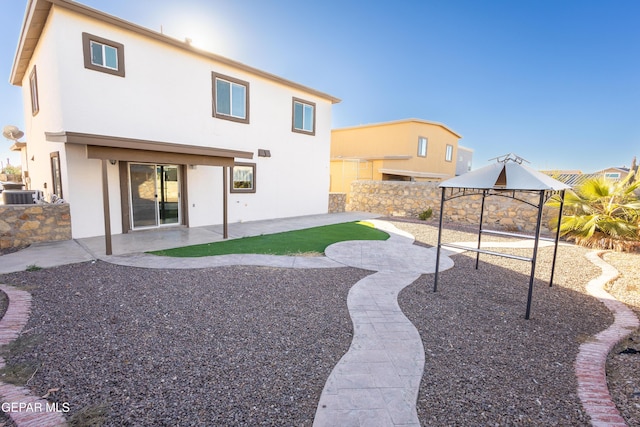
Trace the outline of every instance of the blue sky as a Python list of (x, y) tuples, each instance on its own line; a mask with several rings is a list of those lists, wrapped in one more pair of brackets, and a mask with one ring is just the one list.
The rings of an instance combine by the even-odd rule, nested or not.
[[(640, 155), (640, 0), (439, 0), (374, 2), (367, 0), (328, 0), (304, 2), (287, 0), (83, 0), (81, 3), (138, 24), (180, 38), (189, 37), (198, 46), (330, 94), (343, 100), (333, 108), (333, 128), (410, 118), (441, 122), (463, 136), (461, 144), (474, 150), (474, 169), (486, 165), (489, 159), (514, 151), (538, 169), (579, 169), (586, 173), (612, 166), (629, 166), (633, 157)], [(5, 77), (0, 83), (0, 127), (11, 123), (23, 128), (21, 88), (9, 85), (8, 81), (27, 0), (1, 0), (0, 14), (3, 18), (1, 31), (0, 69)], [(0, 141), (0, 159), (6, 164), (10, 142)]]

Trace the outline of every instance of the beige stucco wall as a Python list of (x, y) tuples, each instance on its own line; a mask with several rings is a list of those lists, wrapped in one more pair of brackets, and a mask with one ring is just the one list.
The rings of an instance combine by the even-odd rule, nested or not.
[[(360, 179), (382, 180), (383, 176), (381, 169), (409, 171), (432, 174), (443, 179), (455, 176), (458, 145), (460, 136), (443, 125), (415, 119), (384, 123), (331, 130), (331, 191), (336, 192), (340, 191), (349, 193), (351, 182)], [(426, 158), (418, 156), (418, 137), (428, 138)], [(446, 161), (446, 145), (451, 145), (453, 149), (451, 161)], [(393, 159), (383, 158), (391, 156), (409, 156), (404, 159)], [(370, 159), (359, 164), (351, 160), (342, 159)], [(416, 182), (435, 178), (415, 178)]]

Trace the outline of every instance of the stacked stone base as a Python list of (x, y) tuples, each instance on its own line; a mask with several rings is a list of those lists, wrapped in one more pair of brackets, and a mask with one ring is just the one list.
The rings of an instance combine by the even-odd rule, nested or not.
[(39, 242), (67, 240), (72, 239), (70, 208), (68, 204), (51, 204), (49, 205), (0, 205), (0, 249), (22, 247)]

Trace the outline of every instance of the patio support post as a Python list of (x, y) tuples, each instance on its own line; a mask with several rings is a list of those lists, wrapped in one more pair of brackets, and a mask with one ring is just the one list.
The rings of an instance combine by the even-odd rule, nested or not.
[(433, 292), (437, 291), (438, 278), (439, 270), (440, 259), (441, 249), (441, 236), (443, 220), (443, 216), (445, 199), (445, 187), (442, 188), (441, 199), (440, 211), (439, 222), (438, 235), (436, 255), (435, 275)]
[[(478, 251), (481, 246), (481, 238), (483, 227), (483, 221), (485, 205), (485, 201), (487, 190), (483, 190), (482, 195), (482, 196), (480, 219), (477, 247)], [(480, 253), (479, 251), (476, 254), (476, 258), (475, 269), (477, 270), (479, 266), (479, 259)]]
[(102, 159), (102, 183), (103, 205), (104, 218), (105, 240), (105, 251), (106, 255), (112, 255), (112, 240), (110, 218), (110, 206), (109, 199), (108, 182), (108, 178), (107, 159)]
[(228, 239), (228, 197), (227, 190), (228, 182), (227, 177), (228, 169), (225, 165), (223, 168), (223, 181), (222, 179), (223, 185), (223, 239)]
[(558, 246), (559, 242), (560, 231), (560, 227), (563, 214), (563, 210), (565, 194), (565, 190), (561, 190), (560, 195), (560, 199), (561, 197), (560, 203), (555, 241), (554, 251), (553, 255), (551, 273), (550, 278), (549, 287), (552, 287), (553, 283), (557, 253)]
[(540, 197), (538, 207), (538, 214), (537, 219), (533, 253), (531, 261), (531, 270), (526, 310), (525, 319), (529, 320), (530, 312), (535, 273), (536, 261), (539, 241), (542, 215), (544, 200), (545, 190), (540, 190)]

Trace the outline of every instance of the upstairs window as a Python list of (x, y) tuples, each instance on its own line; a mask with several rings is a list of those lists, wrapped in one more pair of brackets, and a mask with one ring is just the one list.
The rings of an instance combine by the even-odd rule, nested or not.
[(124, 77), (125, 73), (124, 64), (124, 46), (119, 43), (96, 36), (86, 33), (82, 33), (83, 41), (84, 64), (85, 68), (110, 74)]
[(113, 47), (108, 45), (90, 41), (91, 57), (91, 63), (94, 65), (100, 66), (114, 70), (118, 70), (117, 53), (117, 49)]
[(316, 104), (311, 102), (305, 101), (297, 98), (293, 98), (293, 110), (292, 131), (306, 134), (315, 135), (315, 110)]
[(427, 138), (422, 137), (418, 137), (418, 151), (417, 155), (420, 157), (426, 157), (427, 155), (427, 148), (428, 142)]
[(35, 116), (39, 111), (39, 103), (38, 92), (37, 77), (36, 68), (35, 65), (29, 77), (30, 85), (30, 91), (32, 111), (32, 115)]
[(214, 102), (213, 109), (213, 117), (244, 123), (249, 123), (249, 83), (241, 80), (219, 74), (212, 73), (213, 87), (213, 98)]
[(453, 150), (453, 146), (451, 145), (446, 145), (446, 150), (445, 159), (447, 162), (451, 162), (452, 160)]

